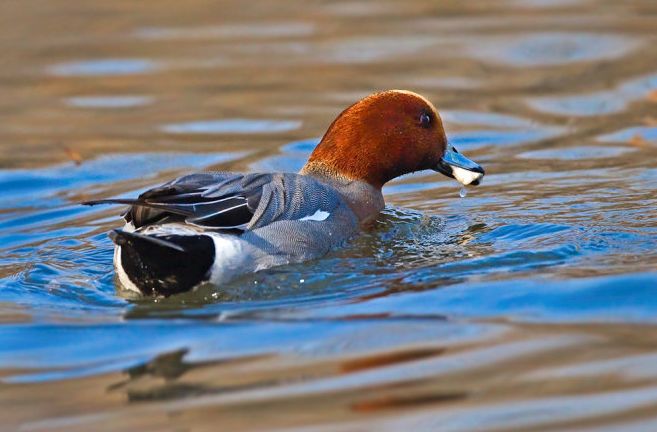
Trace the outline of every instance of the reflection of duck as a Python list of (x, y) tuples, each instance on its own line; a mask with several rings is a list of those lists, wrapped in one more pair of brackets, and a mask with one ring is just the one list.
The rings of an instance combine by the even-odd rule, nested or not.
[(240, 275), (284, 264), (304, 261), (320, 257), (358, 232), (359, 224), (377, 215), (384, 205), (381, 187), (391, 179), (417, 170), (434, 169), (465, 184), (478, 184), (485, 173), (480, 166), (461, 155), (447, 141), (439, 115), (431, 103), (421, 96), (408, 91), (392, 90), (371, 95), (344, 110), (333, 122), (299, 174), (287, 173), (204, 173), (185, 176), (143, 193), (136, 199), (121, 199), (93, 201), (86, 204), (114, 203), (132, 205), (124, 216), (127, 223), (123, 230), (115, 230), (110, 235), (115, 244), (115, 264), (120, 281), (125, 288), (146, 294), (168, 295), (189, 290), (202, 283), (220, 284)]

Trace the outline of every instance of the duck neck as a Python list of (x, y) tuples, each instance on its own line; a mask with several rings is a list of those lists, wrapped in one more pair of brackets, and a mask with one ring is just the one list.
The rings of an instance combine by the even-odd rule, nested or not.
[(300, 172), (300, 174), (310, 176), (334, 188), (341, 196), (358, 218), (360, 223), (364, 223), (369, 221), (376, 217), (384, 207), (385, 203), (382, 192), (380, 187), (376, 187), (362, 180), (352, 179), (340, 173), (334, 171), (320, 163), (314, 162), (308, 162)]

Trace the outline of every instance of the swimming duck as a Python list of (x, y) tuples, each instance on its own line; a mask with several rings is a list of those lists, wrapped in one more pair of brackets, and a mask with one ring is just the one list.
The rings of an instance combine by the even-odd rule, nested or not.
[(242, 275), (282, 265), (315, 259), (343, 244), (358, 233), (362, 224), (374, 218), (384, 207), (382, 185), (401, 175), (422, 170), (434, 170), (453, 178), (465, 185), (478, 185), (484, 175), (483, 168), (457, 151), (447, 140), (439, 114), (433, 105), (419, 94), (402, 90), (390, 90), (370, 95), (345, 109), (333, 122), (299, 173), (240, 173), (220, 172), (191, 174), (146, 191), (134, 199), (114, 199), (90, 201), (84, 204), (129, 204), (129, 208), (123, 215), (125, 226), (109, 233), (115, 245), (114, 262), (119, 281), (124, 288), (146, 295), (170, 295), (187, 291), (205, 283), (220, 285)]

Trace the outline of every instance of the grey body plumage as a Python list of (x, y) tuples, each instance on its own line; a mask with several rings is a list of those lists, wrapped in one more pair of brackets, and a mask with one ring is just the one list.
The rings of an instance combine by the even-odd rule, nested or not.
[[(116, 245), (115, 264), (123, 286), (147, 294), (160, 294), (167, 295), (187, 290), (206, 282), (220, 285), (244, 274), (285, 264), (301, 262), (317, 258), (343, 243), (358, 231), (358, 219), (343, 196), (336, 188), (313, 177), (290, 173), (262, 174), (200, 173), (182, 177), (147, 191), (134, 200), (111, 200), (93, 201), (86, 204), (122, 203), (132, 205), (124, 214), (126, 228), (113, 232), (112, 237)], [(191, 237), (204, 240), (193, 243), (189, 241)]]

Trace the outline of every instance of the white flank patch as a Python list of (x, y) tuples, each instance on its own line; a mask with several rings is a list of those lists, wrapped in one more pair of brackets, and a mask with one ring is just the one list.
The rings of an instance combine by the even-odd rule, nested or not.
[(244, 262), (246, 258), (243, 252), (243, 241), (237, 237), (223, 234), (211, 233), (205, 233), (212, 238), (215, 248), (215, 257), (210, 274), (210, 282), (216, 285), (228, 282), (236, 276), (243, 273)]
[(327, 219), (330, 215), (330, 213), (322, 210), (317, 210), (314, 214), (306, 216), (298, 220), (303, 221), (323, 221)]
[(468, 185), (477, 180), (482, 178), (483, 174), (463, 169), (458, 167), (452, 166), (452, 172), (454, 176), (457, 181), (464, 185)]

